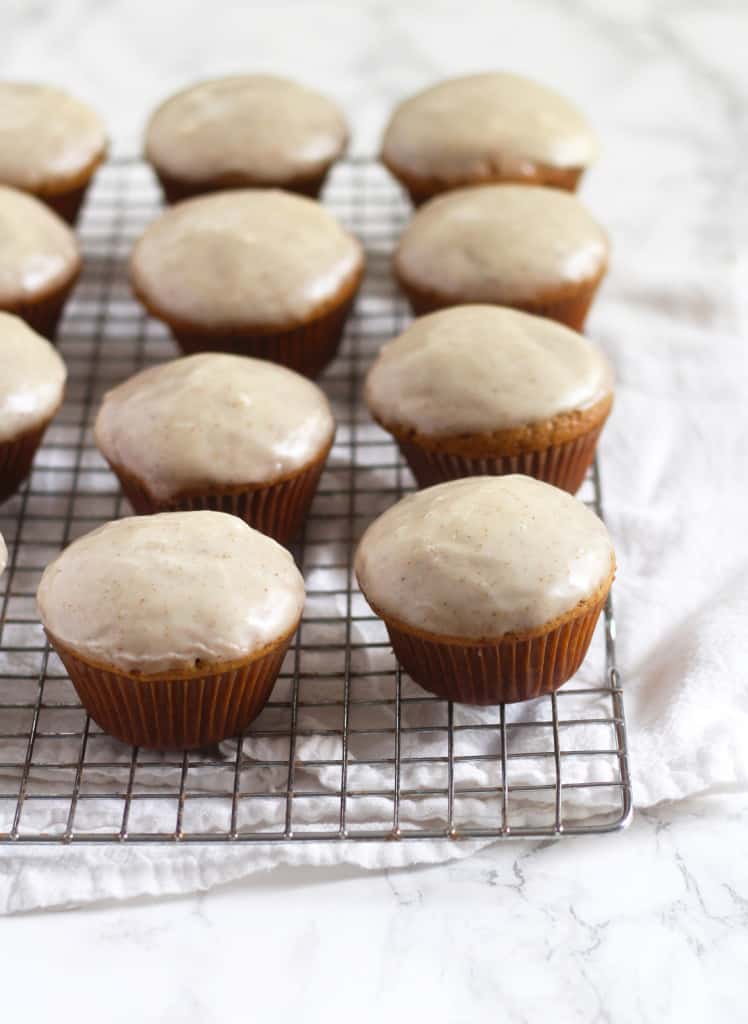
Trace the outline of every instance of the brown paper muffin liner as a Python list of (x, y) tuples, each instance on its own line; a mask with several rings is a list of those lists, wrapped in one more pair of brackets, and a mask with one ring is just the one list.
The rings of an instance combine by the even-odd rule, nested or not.
[(418, 484), (421, 488), (468, 476), (519, 474), (530, 476), (563, 489), (573, 494), (579, 489), (593, 460), (597, 443), (604, 424), (603, 422), (576, 438), (538, 450), (488, 457), (473, 457), (441, 451), (427, 450), (414, 442), (396, 437), (398, 445)]
[(71, 190), (56, 194), (39, 195), (37, 197), (53, 210), (69, 224), (75, 226), (90, 183), (90, 179), (83, 184)]
[(346, 322), (352, 308), (358, 286), (359, 281), (345, 300), (316, 319), (287, 330), (270, 333), (246, 333), (242, 332), (227, 334), (191, 330), (184, 326), (169, 325), (183, 353), (187, 355), (204, 351), (216, 351), (227, 352), (269, 360), (291, 368), (310, 378), (316, 378), (335, 357), (341, 342)]
[[(564, 294), (543, 301), (494, 303), (554, 320), (581, 332), (588, 313), (607, 268), (603, 269), (596, 277), (580, 283), (573, 289)], [(435, 291), (424, 290), (414, 286), (396, 273), (400, 285), (407, 297), (415, 317), (458, 305), (475, 303), (475, 299), (471, 298), (455, 301), (454, 297), (446, 297)]]
[(233, 662), (203, 674), (140, 676), (92, 664), (50, 635), (50, 641), (63, 663), (86, 711), (105, 732), (128, 744), (163, 750), (205, 747), (238, 734), (259, 714), (270, 695), (291, 638), (290, 633), (247, 662)]
[(605, 271), (592, 280), (587, 282), (580, 286), (576, 294), (565, 296), (553, 301), (534, 303), (528, 303), (524, 308), (527, 312), (557, 321), (581, 333)]
[(184, 493), (169, 499), (156, 499), (138, 479), (122, 467), (108, 460), (111, 467), (119, 479), (123, 492), (137, 514), (151, 514), (169, 511), (211, 510), (224, 512), (238, 516), (254, 528), (284, 544), (290, 541), (300, 529), (316, 492), (321, 475), (331, 447), (331, 443), (314, 461), (292, 476), (267, 486), (252, 485), (195, 493)]
[(154, 171), (164, 194), (167, 203), (172, 204), (185, 199), (229, 189), (244, 188), (264, 188), (275, 187), (316, 199), (324, 186), (330, 167), (326, 168), (323, 173), (270, 186), (265, 182), (252, 183), (245, 180), (213, 179), (197, 183), (173, 177), (153, 167)]
[(54, 185), (59, 191), (45, 191), (34, 193), (35, 197), (54, 211), (71, 226), (75, 226), (88, 189), (100, 165), (105, 161), (107, 154), (107, 146), (89, 160), (87, 165), (79, 169), (75, 175), (67, 178), (64, 183), (58, 182)]
[(14, 439), (0, 442), (0, 502), (4, 501), (15, 493), (30, 473), (35, 455), (51, 419), (47, 419), (41, 426), (28, 431)]
[(46, 296), (36, 299), (31, 297), (25, 301), (9, 307), (2, 307), (4, 311), (18, 315), (34, 330), (48, 340), (53, 341), (55, 337), (58, 325), (66, 303), (77, 281), (80, 272), (79, 268), (72, 278), (61, 287)]
[(383, 159), (385, 165), (407, 192), (413, 205), (417, 207), (434, 197), (455, 189), (492, 184), (521, 184), (550, 187), (575, 193), (585, 171), (584, 167), (568, 168), (556, 168), (547, 166), (535, 165), (528, 174), (521, 176), (494, 174), (477, 175), (469, 179), (447, 181), (437, 177), (416, 177), (405, 172)]
[(409, 630), (403, 624), (384, 619), (394, 651), (404, 670), (425, 689), (445, 699), (468, 704), (486, 705), (524, 701), (555, 691), (577, 671), (585, 657), (598, 619), (607, 597), (608, 585), (604, 593), (584, 605), (578, 614), (537, 635), (517, 636), (508, 635), (491, 643), (472, 644), (449, 639), (432, 638)]

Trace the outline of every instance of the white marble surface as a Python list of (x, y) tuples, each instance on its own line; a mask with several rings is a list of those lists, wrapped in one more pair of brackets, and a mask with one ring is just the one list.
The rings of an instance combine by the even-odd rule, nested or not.
[(0, 925), (3, 953), (3, 1008), (8, 1017), (33, 1011), (32, 1020), (131, 1022), (139, 1011), (147, 1021), (207, 1024), (229, 1021), (422, 1021), (436, 1024), (555, 1021), (610, 1022), (736, 1022), (744, 1019), (748, 913), (744, 854), (748, 823), (748, 799), (731, 797), (671, 805), (640, 813), (629, 831), (619, 836), (503, 846), (447, 866), (366, 874), (350, 868), (283, 869), (194, 897), (104, 906), (72, 912), (4, 919)]
[[(404, 1019), (443, 1021), (644, 1021), (739, 1020), (744, 1017), (748, 958), (748, 797), (735, 793), (642, 809), (626, 834), (551, 844), (503, 844), (444, 867), (373, 874), (351, 868), (283, 869), (193, 897), (2, 919), (3, 1010), (36, 1018), (85, 1019), (203, 1022), (268, 1018), (273, 1020)], [(298, 75), (341, 99), (355, 122), (355, 150), (373, 152), (385, 115), (397, 97), (447, 73), (499, 66), (532, 73), (577, 99), (603, 131), (607, 158), (591, 173), (585, 195), (594, 209), (613, 188), (643, 190), (653, 165), (667, 170), (659, 177), (664, 213), (656, 228), (641, 233), (641, 243), (677, 252), (689, 213), (666, 200), (680, 173), (695, 175), (716, 210), (727, 190), (744, 228), (748, 226), (745, 180), (734, 173), (735, 133), (746, 133), (748, 7), (744, 4), (600, 0), (456, 3), (452, 1), (240, 4), (198, 2), (5, 0), (0, 11), (4, 75), (58, 81), (96, 102), (111, 125), (116, 151), (136, 152), (145, 112), (165, 93), (189, 79), (247, 66)]]

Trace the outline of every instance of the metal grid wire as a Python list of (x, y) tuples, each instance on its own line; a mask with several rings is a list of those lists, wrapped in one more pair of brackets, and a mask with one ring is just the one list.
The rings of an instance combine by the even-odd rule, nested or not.
[[(135, 162), (114, 162), (99, 172), (80, 225), (86, 269), (62, 324), (57, 340), (70, 372), (66, 403), (45, 438), (28, 485), (0, 508), (0, 528), (8, 543), (10, 559), (0, 590), (0, 842), (252, 842), (542, 836), (616, 830), (630, 818), (631, 802), (622, 695), (615, 665), (615, 628), (610, 602), (583, 669), (556, 694), (522, 705), (479, 709), (450, 704), (428, 694), (399, 671), (382, 624), (373, 616), (356, 586), (351, 567), (356, 542), (370, 520), (414, 486), (391, 440), (370, 421), (359, 399), (363, 373), (381, 344), (403, 329), (408, 314), (389, 273), (389, 258), (409, 212), (404, 198), (379, 167), (369, 161), (340, 164), (327, 187), (324, 201), (364, 241), (368, 256), (367, 280), (340, 355), (321, 380), (340, 424), (333, 451), (295, 555), (306, 579), (308, 598), (303, 621), (267, 707), (242, 737), (205, 751), (166, 755), (124, 746), (104, 735), (82, 710), (62, 665), (47, 645), (36, 617), (34, 595), (44, 565), (73, 538), (131, 510), (92, 442), (90, 425), (103, 392), (140, 368), (177, 354), (166, 330), (146, 317), (129, 292), (125, 261), (134, 240), (160, 209), (159, 193), (147, 168)], [(600, 481), (597, 466), (579, 494), (601, 514)]]

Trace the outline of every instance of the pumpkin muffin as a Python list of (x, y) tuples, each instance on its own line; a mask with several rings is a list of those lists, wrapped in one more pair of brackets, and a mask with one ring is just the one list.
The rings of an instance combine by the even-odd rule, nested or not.
[(167, 323), (184, 353), (208, 350), (224, 351), (270, 359), (314, 378), (334, 357), (363, 274), (364, 262), (362, 246), (320, 204), (312, 200), (278, 190), (236, 190), (186, 200), (169, 209), (151, 225), (136, 244), (129, 264), (133, 289), (151, 314)]
[(343, 154), (349, 137), (345, 117), (334, 103), (316, 92), (284, 78), (262, 74), (232, 76), (198, 83), (181, 91), (164, 102), (151, 117), (146, 131), (145, 156), (154, 168), (169, 202), (200, 194), (229, 188), (278, 187), (316, 197), (332, 164)]
[(416, 315), (459, 304), (487, 303), (508, 306), (554, 319), (580, 331), (608, 264), (608, 243), (605, 232), (576, 198), (560, 190), (533, 186), (489, 185), (450, 192), (429, 201), (416, 213), (401, 238), (394, 260), (394, 272)]
[(443, 81), (400, 103), (386, 128), (382, 148), (382, 161), (410, 194), (415, 205), (439, 193), (466, 186), (503, 182), (544, 185), (574, 191), (585, 169), (593, 162), (599, 152), (597, 139), (583, 115), (562, 96), (532, 80), (513, 74), (503, 72), (476, 74)]
[(40, 199), (71, 224), (75, 222), (89, 184), (97, 168), (105, 159), (108, 143), (104, 126), (95, 111), (61, 89), (45, 85), (13, 82), (0, 82), (0, 183), (28, 192)]
[(18, 190), (0, 185), (0, 309), (21, 316), (33, 328), (46, 337), (53, 337), (65, 303), (80, 273), (81, 259), (74, 234), (60, 218), (37, 199)]
[(384, 620), (395, 653), (404, 668), (418, 684), (443, 698), (478, 705), (527, 700), (554, 691), (577, 671), (586, 653), (615, 572), (615, 555), (604, 523), (581, 502), (561, 490), (523, 475), (480, 477), (451, 481), (410, 495), (386, 511), (366, 531), (357, 550), (355, 568), (361, 590), (375, 613)]
[(51, 345), (18, 317), (0, 311), (0, 502), (15, 493), (30, 472), (34, 457), (47, 428), (63, 401), (66, 377), (66, 369), (63, 361)]
[(126, 495), (138, 514), (181, 509), (212, 508), (238, 515), (254, 527), (284, 543), (297, 532), (309, 508), (334, 437), (335, 424), (326, 396), (314, 383), (284, 367), (259, 360), (222, 353), (202, 353), (142, 371), (106, 394), (96, 421), (95, 436), (99, 448), (118, 477)]
[(498, 306), (474, 305), (439, 311), (416, 320), (401, 336), (384, 346), (366, 378), (366, 400), (373, 418), (394, 437), (421, 487), (465, 476), (523, 473), (574, 493), (579, 487), (594, 456), (597, 441), (613, 402), (612, 370), (601, 350), (581, 335), (550, 320)]
[(105, 731), (127, 743), (161, 749), (202, 747), (240, 733), (260, 711), (268, 698), (301, 615), (304, 601), (304, 582), (287, 550), (235, 517), (213, 510), (128, 518), (109, 523), (74, 541), (44, 571), (37, 594), (38, 610), (47, 635), (62, 660), (86, 710)]

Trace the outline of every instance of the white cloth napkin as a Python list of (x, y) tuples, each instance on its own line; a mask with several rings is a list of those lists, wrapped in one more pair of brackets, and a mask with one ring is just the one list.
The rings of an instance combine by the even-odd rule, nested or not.
[[(695, 178), (668, 176), (668, 167), (639, 176), (623, 151), (618, 154), (621, 176), (631, 172), (626, 188), (614, 177), (594, 179), (587, 199), (607, 223), (615, 241), (611, 271), (589, 320), (588, 331), (608, 351), (617, 371), (617, 401), (602, 442), (601, 459), (607, 518), (618, 553), (619, 569), (614, 591), (618, 629), (618, 652), (627, 712), (635, 801), (640, 807), (692, 794), (748, 787), (748, 676), (745, 632), (748, 619), (748, 559), (745, 536), (748, 519), (748, 368), (738, 286), (739, 272), (748, 268), (748, 244), (741, 232), (737, 195), (706, 196)], [(280, 864), (355, 864), (368, 868), (438, 861), (467, 855), (483, 843), (419, 842), (410, 843), (176, 847), (20, 848), (0, 850), (0, 912), (9, 912), (145, 894), (166, 894), (198, 890)], [(324, 755), (326, 741), (306, 741), (305, 755)], [(336, 786), (322, 768), (313, 773), (316, 784)], [(378, 814), (376, 799), (362, 805), (362, 816)], [(529, 782), (540, 777), (531, 764), (522, 775)], [(309, 727), (324, 725), (324, 717), (310, 717)], [(429, 770), (422, 769), (417, 782), (429, 783)], [(595, 777), (582, 769), (580, 779)]]
[[(683, 253), (660, 264), (650, 254), (619, 254), (611, 282), (602, 297), (595, 332), (614, 358), (618, 372), (617, 407), (603, 442), (607, 517), (621, 560), (615, 591), (620, 626), (618, 648), (625, 680), (636, 801), (643, 806), (708, 790), (745, 787), (748, 777), (748, 671), (745, 636), (748, 619), (748, 427), (746, 338), (741, 336), (737, 295), (737, 268), (726, 261), (718, 272), (705, 266), (701, 253)], [(723, 210), (726, 250), (730, 247), (730, 212)]]

